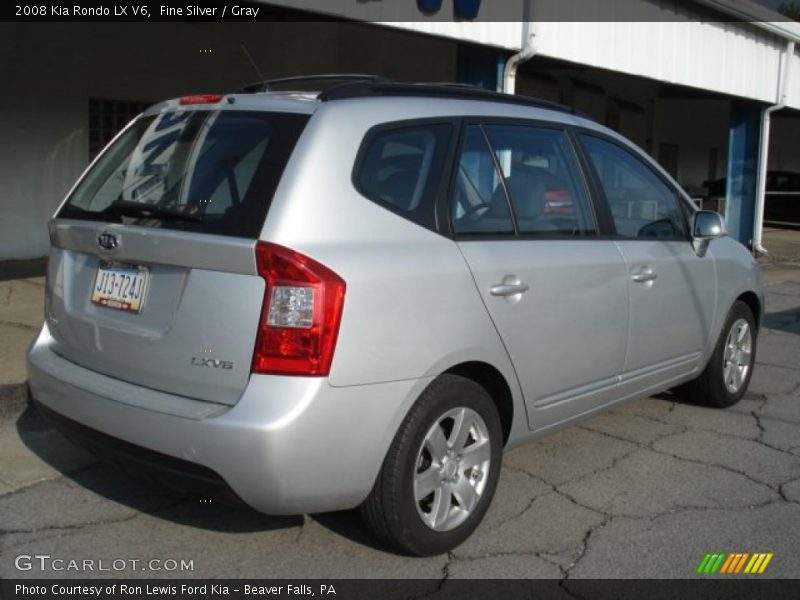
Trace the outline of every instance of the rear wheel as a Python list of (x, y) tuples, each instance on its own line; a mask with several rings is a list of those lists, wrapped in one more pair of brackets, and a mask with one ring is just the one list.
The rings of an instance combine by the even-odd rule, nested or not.
[(732, 406), (739, 401), (747, 390), (755, 361), (757, 332), (753, 313), (747, 304), (737, 300), (731, 309), (709, 363), (699, 377), (679, 388), (678, 392), (694, 403), (720, 408)]
[(479, 524), (488, 508), (496, 487), (502, 456), (503, 436), (497, 409), (486, 390), (473, 381), (455, 375), (443, 375), (435, 380), (422, 394), (397, 432), (372, 491), (361, 508), (364, 521), (375, 535), (391, 545), (411, 554), (423, 556), (439, 554), (450, 550), (465, 540)]

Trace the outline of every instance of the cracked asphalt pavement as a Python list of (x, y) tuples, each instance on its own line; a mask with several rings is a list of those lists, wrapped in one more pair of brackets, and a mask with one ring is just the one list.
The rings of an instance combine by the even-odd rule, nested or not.
[(15, 570), (14, 557), (21, 554), (43, 554), (70, 559), (193, 559), (194, 572), (123, 571), (117, 575), (146, 576), (301, 578), (585, 578), (696, 577), (695, 570), (706, 552), (771, 552), (775, 554), (764, 576), (800, 578), (800, 356), (800, 262), (767, 267), (767, 318), (759, 338), (758, 360), (748, 395), (736, 407), (721, 411), (679, 403), (670, 394), (638, 401), (507, 454), (495, 500), (484, 522), (468, 541), (448, 555), (424, 559), (398, 556), (372, 543), (354, 512), (279, 518), (264, 516), (250, 510), (181, 499), (94, 460), (56, 434), (25, 402), (23, 352), (41, 321), (43, 279), (23, 275), (0, 282), (0, 512), (0, 577), (102, 576), (106, 573), (67, 573)]

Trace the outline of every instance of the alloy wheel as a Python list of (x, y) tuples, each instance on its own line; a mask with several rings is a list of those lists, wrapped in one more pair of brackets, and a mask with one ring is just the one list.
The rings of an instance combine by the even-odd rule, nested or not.
[(739, 318), (733, 324), (726, 339), (723, 357), (723, 377), (727, 391), (732, 394), (736, 394), (746, 380), (751, 367), (752, 345), (752, 332), (749, 323), (744, 318)]
[(439, 417), (427, 432), (418, 452), (414, 477), (414, 499), (418, 514), (429, 528), (441, 532), (453, 530), (465, 521), (476, 507), (485, 489), (491, 464), (491, 442), (486, 423), (476, 411), (465, 407), (458, 407), (448, 411)]

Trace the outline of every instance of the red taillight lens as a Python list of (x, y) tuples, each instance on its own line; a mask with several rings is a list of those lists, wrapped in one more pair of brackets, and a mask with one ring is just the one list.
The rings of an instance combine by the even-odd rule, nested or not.
[(265, 279), (266, 287), (252, 367), (252, 373), (324, 376), (329, 374), (342, 314), (346, 285), (343, 279), (323, 265), (306, 256), (287, 248), (267, 242), (257, 242), (255, 251), (258, 272)]
[(196, 95), (181, 97), (179, 101), (180, 105), (188, 105), (212, 103), (216, 103), (222, 100), (223, 95), (215, 94), (205, 94), (203, 95)]

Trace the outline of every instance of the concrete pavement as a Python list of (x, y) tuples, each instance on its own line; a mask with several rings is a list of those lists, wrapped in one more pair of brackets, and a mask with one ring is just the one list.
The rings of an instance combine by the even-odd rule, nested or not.
[(682, 404), (667, 394), (631, 404), (507, 454), (496, 498), (485, 522), (469, 540), (450, 555), (424, 559), (397, 556), (373, 544), (352, 512), (289, 518), (268, 518), (253, 511), (178, 499), (92, 459), (57, 435), (25, 404), (22, 354), (41, 319), (42, 278), (34, 276), (0, 282), (0, 457), (0, 577), (76, 576), (109, 576), (98, 572), (17, 571), (14, 556), (39, 553), (69, 559), (191, 559), (195, 570), (184, 572), (143, 571), (128, 567), (119, 575), (218, 577), (352, 577), (485, 578), (692, 577), (706, 552), (774, 552), (774, 556), (764, 576), (800, 578), (798, 523), (800, 519), (800, 270), (791, 258), (766, 265), (767, 319), (759, 340), (758, 362), (747, 398), (724, 412)]
[[(19, 415), (25, 404), (24, 382), (26, 378), (24, 352), (38, 330), (42, 321), (43, 307), (44, 278), (33, 274), (41, 270), (41, 261), (25, 261), (25, 264), (14, 264), (12, 273), (0, 274), (0, 363), (0, 460), (0, 495), (44, 481), (62, 476), (62, 471), (84, 466), (89, 460), (86, 454), (69, 443), (59, 434), (49, 428), (39, 427), (26, 433), (24, 443), (18, 431)], [(13, 280), (7, 276), (19, 276)]]

